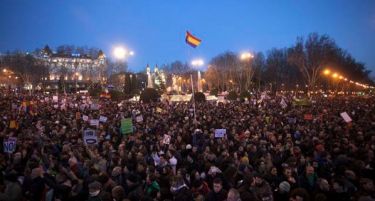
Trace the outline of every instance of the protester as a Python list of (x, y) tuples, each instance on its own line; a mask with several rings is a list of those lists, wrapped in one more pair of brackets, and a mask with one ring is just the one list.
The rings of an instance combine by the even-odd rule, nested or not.
[[(180, 102), (176, 103), (160, 102), (156, 103), (118, 102), (107, 99), (95, 99), (87, 95), (78, 95), (11, 94), (3, 92), (0, 96), (1, 119), (0, 124), (0, 171), (0, 200), (46, 200), (50, 201), (77, 200), (179, 200), (308, 200), (368, 200), (375, 199), (374, 191), (375, 111), (375, 99), (371, 97), (314, 97), (314, 102), (309, 106), (293, 105), (293, 97), (286, 95), (269, 96), (261, 100), (255, 96), (246, 102), (235, 101), (223, 103), (207, 102), (195, 104), (195, 117), (192, 103)], [(339, 114), (345, 112), (350, 116), (351, 121), (347, 122)], [(282, 107), (279, 102), (284, 99), (288, 107)], [(223, 135), (215, 129), (225, 129)]]

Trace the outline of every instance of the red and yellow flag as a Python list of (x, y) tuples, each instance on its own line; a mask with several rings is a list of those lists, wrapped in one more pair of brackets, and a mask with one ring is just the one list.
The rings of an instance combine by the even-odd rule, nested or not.
[(188, 31), (186, 31), (186, 37), (185, 39), (186, 43), (195, 48), (196, 47), (200, 45), (201, 41), (201, 40), (194, 36)]

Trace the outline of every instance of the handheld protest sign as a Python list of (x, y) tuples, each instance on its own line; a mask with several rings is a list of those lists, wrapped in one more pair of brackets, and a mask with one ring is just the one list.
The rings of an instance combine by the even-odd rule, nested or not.
[(225, 137), (226, 133), (226, 129), (215, 129), (215, 138), (221, 138)]
[(307, 120), (313, 120), (313, 115), (311, 114), (304, 114), (304, 119)]
[(105, 123), (106, 122), (108, 118), (104, 116), (100, 116), (99, 121)]
[(58, 102), (58, 96), (53, 96), (53, 102)]
[(143, 116), (142, 115), (138, 115), (136, 118), (136, 122), (139, 123), (143, 122)]
[(163, 140), (163, 144), (169, 145), (170, 143), (171, 136), (166, 134), (164, 134)]
[(87, 129), (89, 130), (85, 130), (83, 134), (83, 138), (84, 142), (86, 145), (90, 145), (97, 144), (98, 142), (96, 132), (95, 130)]
[(16, 149), (16, 144), (17, 138), (11, 137), (9, 138), (5, 140), (4, 139), (3, 145), (3, 149), (4, 153), (13, 153)]
[(91, 119), (90, 121), (90, 125), (93, 126), (99, 126), (99, 120), (97, 119)]
[(88, 121), (89, 120), (88, 116), (84, 115), (82, 117), (83, 121)]
[(122, 134), (128, 134), (133, 132), (133, 126), (132, 119), (130, 118), (125, 118), (121, 120), (121, 129), (120, 129)]
[(344, 121), (347, 123), (353, 122), (352, 121), (351, 117), (346, 113), (348, 112), (343, 112), (341, 114), (340, 112), (340, 116), (344, 119)]

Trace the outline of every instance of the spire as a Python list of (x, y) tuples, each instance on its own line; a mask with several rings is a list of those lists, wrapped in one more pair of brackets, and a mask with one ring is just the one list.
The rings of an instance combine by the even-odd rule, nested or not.
[(158, 66), (157, 63), (154, 69), (154, 72), (157, 73), (158, 73)]

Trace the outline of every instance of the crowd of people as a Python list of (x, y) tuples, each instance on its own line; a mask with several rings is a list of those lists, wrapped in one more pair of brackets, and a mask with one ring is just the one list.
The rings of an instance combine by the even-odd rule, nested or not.
[[(118, 102), (107, 99), (94, 99), (86, 95), (69, 95), (17, 94), (4, 92), (0, 96), (0, 149), (0, 201), (87, 201), (110, 201), (167, 200), (188, 201), (192, 200), (207, 201), (253, 201), (291, 200), (295, 201), (354, 200), (375, 200), (374, 176), (375, 124), (375, 99), (369, 96), (363, 97), (315, 97), (309, 106), (297, 106), (292, 104), (292, 98), (283, 96), (285, 106), (280, 106), (282, 96), (271, 96), (265, 100), (255, 97), (247, 101), (235, 101), (223, 103), (207, 102), (195, 104), (195, 112), (192, 103), (163, 101), (155, 103)], [(88, 144), (84, 141), (83, 134), (88, 129), (94, 130), (97, 137), (97, 143)], [(125, 118), (132, 118), (133, 128), (131, 133), (122, 133), (121, 120)], [(345, 111), (353, 121), (347, 122), (339, 115)], [(225, 129), (225, 136), (215, 136), (216, 129)], [(101, 116), (106, 118), (98, 124), (92, 124), (90, 120), (98, 120)], [(7, 143), (11, 139), (16, 144), (14, 150)]]

